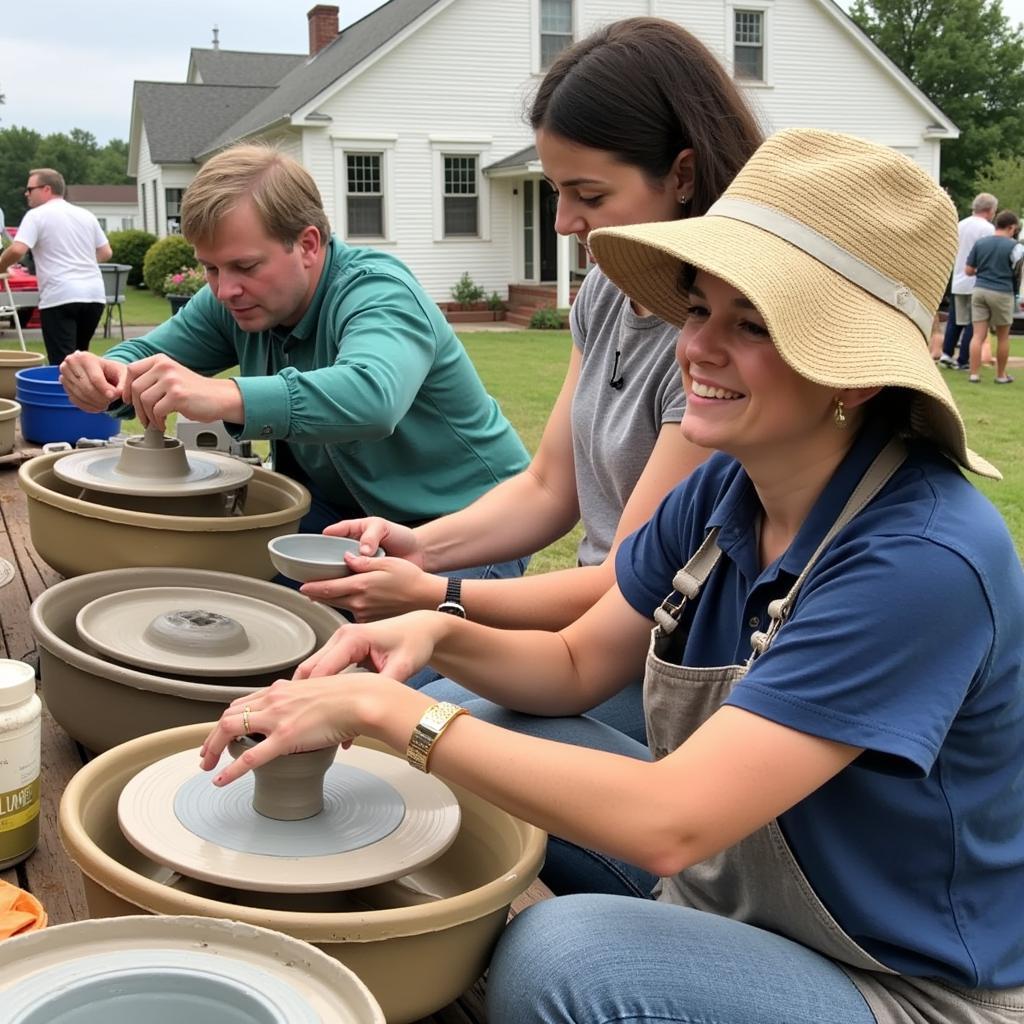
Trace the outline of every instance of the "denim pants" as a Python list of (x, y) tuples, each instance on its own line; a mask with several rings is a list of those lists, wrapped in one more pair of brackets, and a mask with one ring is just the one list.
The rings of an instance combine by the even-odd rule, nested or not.
[[(646, 727), (643, 709), (643, 679), (631, 683), (603, 703), (588, 711), (585, 717), (604, 724), (646, 747)], [(431, 682), (423, 688), (425, 693), (437, 699), (463, 705), (467, 702), (479, 699), (476, 694), (450, 679), (439, 676), (435, 673)], [(530, 716), (518, 716), (525, 720)]]
[(652, 900), (598, 894), (565, 896), (535, 904), (516, 917), (503, 934), (491, 962), (486, 991), (489, 1024), (609, 1024), (623, 1022), (677, 1022), (681, 1024), (875, 1024), (875, 1018), (857, 988), (833, 961), (779, 935), (730, 919)]
[(969, 322), (962, 325), (957, 323), (955, 313), (955, 300), (951, 298), (943, 342), (943, 354), (952, 359), (959, 336), (959, 353), (957, 359), (958, 364), (962, 366), (969, 366), (969, 356), (970, 344), (973, 331), (973, 324)]
[[(655, 876), (636, 866), (552, 836), (549, 840), (541, 878), (555, 894), (598, 892), (648, 897), (657, 881)], [(647, 746), (588, 715), (568, 717), (540, 717), (513, 711), (458, 688), (462, 696), (459, 701), (475, 717), (518, 733), (572, 745), (602, 750), (642, 760), (651, 760), (652, 756)], [(457, 686), (449, 680), (443, 679), (424, 688), (425, 693), (445, 700), (445, 693), (458, 696), (451, 688)]]

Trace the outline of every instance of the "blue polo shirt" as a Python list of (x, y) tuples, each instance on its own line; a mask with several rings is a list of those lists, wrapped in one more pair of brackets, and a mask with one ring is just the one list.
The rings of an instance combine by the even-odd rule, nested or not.
[[(866, 510), (840, 532), (813, 569), (774, 644), (735, 688), (727, 703), (806, 733), (866, 748), (854, 763), (778, 819), (811, 885), (845, 931), (878, 960), (902, 974), (937, 977), (965, 987), (1001, 988), (1024, 984), (1024, 679), (1024, 573), (1003, 519), (955, 466), (926, 444), (911, 443), (908, 459)], [(718, 453), (667, 496), (649, 523), (623, 542), (616, 560), (618, 583), (628, 602), (647, 617), (672, 589), (672, 577), (698, 548), (707, 526), (718, 526), (723, 557), (683, 621), (690, 629), (682, 663), (697, 667), (744, 663), (750, 652), (750, 631), (767, 626), (767, 603), (786, 594), (887, 437), (865, 428), (815, 505), (788, 551), (761, 571), (756, 528), (761, 504), (739, 463)]]

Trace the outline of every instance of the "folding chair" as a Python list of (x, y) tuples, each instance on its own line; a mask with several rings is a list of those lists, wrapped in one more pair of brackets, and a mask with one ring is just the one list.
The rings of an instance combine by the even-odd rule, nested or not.
[(26, 347), (18, 311), (9, 282), (9, 274), (4, 272), (0, 277), (2, 279), (6, 298), (0, 297), (0, 319), (10, 317), (17, 333), (21, 349), (25, 351)]
[(108, 339), (111, 335), (111, 326), (113, 314), (116, 307), (122, 342), (125, 338), (122, 305), (125, 300), (125, 292), (130, 265), (104, 263), (99, 265), (104, 284), (106, 307), (103, 325), (103, 336)]

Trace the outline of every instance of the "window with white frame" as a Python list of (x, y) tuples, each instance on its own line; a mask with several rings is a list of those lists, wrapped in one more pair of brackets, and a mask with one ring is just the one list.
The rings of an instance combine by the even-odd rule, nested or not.
[(107, 227), (107, 217), (97, 217), (97, 221), (101, 229), (106, 233)]
[(444, 237), (479, 235), (479, 195), (477, 176), (478, 160), (475, 155), (443, 155), (443, 205)]
[(135, 225), (135, 216), (121, 217), (121, 230), (127, 230), (134, 229)]
[(347, 237), (372, 237), (379, 238), (384, 236), (384, 206), (382, 165), (383, 153), (347, 153), (346, 158), (347, 203), (346, 207)]
[(542, 70), (548, 69), (559, 52), (573, 43), (573, 0), (540, 0), (540, 65)]
[(765, 12), (761, 10), (751, 10), (735, 9), (734, 14), (734, 32), (733, 63), (735, 76), (739, 79), (750, 81), (765, 81)]

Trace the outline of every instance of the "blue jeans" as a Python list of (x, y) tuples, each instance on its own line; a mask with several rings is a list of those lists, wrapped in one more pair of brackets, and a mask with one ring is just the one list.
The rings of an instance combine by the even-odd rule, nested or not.
[(973, 324), (969, 322), (963, 325), (957, 323), (955, 315), (955, 300), (951, 297), (943, 343), (943, 354), (952, 359), (959, 336), (959, 352), (957, 360), (959, 365), (968, 367), (971, 337), (973, 332)]
[[(545, 863), (541, 873), (542, 880), (556, 894), (601, 892), (647, 897), (658, 880), (646, 870), (553, 836), (549, 838)], [(577, 746), (602, 750), (650, 762), (653, 757), (646, 746), (588, 715), (569, 717), (540, 717), (509, 710), (490, 701), (475, 696), (459, 687), (463, 696), (460, 701), (474, 717), (518, 733)], [(425, 693), (445, 699), (444, 694), (456, 686), (451, 680), (443, 679), (424, 688)]]
[(856, 987), (835, 963), (813, 951), (776, 934), (726, 918), (649, 900), (603, 895), (566, 896), (533, 905), (514, 919), (504, 933), (491, 961), (486, 993), (489, 1024), (621, 1024), (625, 1022), (700, 1024), (876, 1024), (874, 1016)]
[[(646, 727), (643, 709), (643, 679), (631, 683), (610, 698), (586, 713), (586, 718), (602, 723), (646, 747)], [(423, 688), (425, 693), (437, 699), (459, 704), (478, 699), (476, 694), (450, 679), (435, 675), (433, 681)]]

